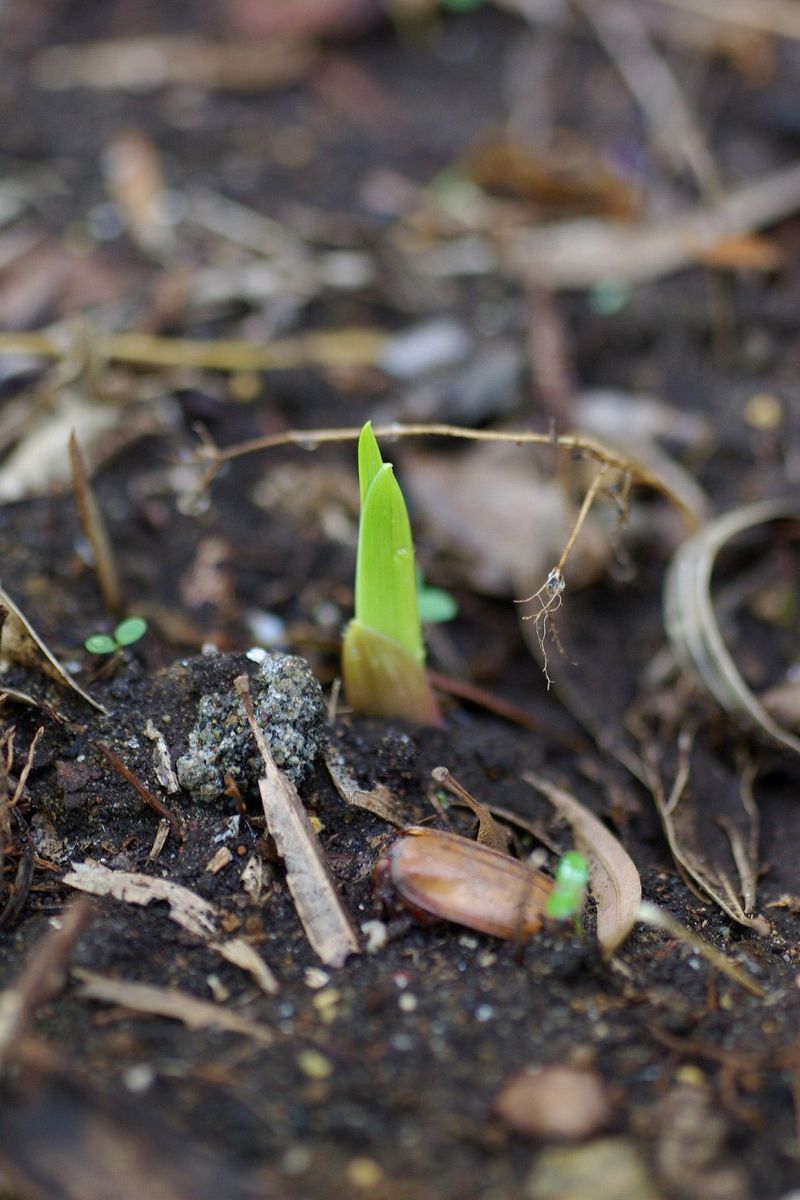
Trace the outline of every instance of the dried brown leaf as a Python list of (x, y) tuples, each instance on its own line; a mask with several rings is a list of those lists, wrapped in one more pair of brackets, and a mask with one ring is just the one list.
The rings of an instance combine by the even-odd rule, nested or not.
[(664, 598), (665, 624), (672, 648), (678, 663), (694, 681), (699, 681), (724, 711), (740, 717), (786, 748), (800, 754), (800, 738), (776, 720), (747, 686), (725, 644), (717, 621), (710, 589), (711, 576), (716, 556), (727, 542), (741, 532), (771, 521), (797, 519), (800, 515), (800, 504), (786, 499), (764, 501), (735, 509), (707, 523), (681, 545), (673, 559), (665, 579)]
[[(482, 445), (451, 458), (417, 451), (403, 453), (403, 478), (416, 509), (443, 550), (451, 557), (468, 584), (482, 592), (499, 595), (526, 595), (538, 588), (566, 544), (576, 515), (559, 482), (544, 478), (535, 464), (516, 449), (493, 445)], [(607, 540), (593, 520), (588, 522), (571, 562), (571, 581), (576, 585), (589, 582), (601, 572), (607, 559)], [(502, 479), (502, 487), (491, 486), (494, 479)]]
[(277, 983), (269, 970), (249, 944), (238, 938), (225, 941), (219, 939), (220, 914), (215, 906), (187, 888), (168, 880), (133, 872), (115, 871), (96, 863), (87, 862), (73, 865), (73, 871), (66, 874), (63, 881), (66, 885), (94, 895), (108, 895), (126, 903), (145, 906), (155, 900), (168, 903), (170, 918), (183, 929), (204, 941), (222, 957), (250, 973), (264, 990), (271, 993), (277, 991)]
[(80, 984), (79, 992), (85, 998), (123, 1007), (135, 1012), (159, 1016), (179, 1021), (191, 1029), (215, 1028), (248, 1036), (262, 1045), (270, 1045), (274, 1039), (272, 1031), (264, 1025), (251, 1021), (213, 1003), (201, 1000), (188, 993), (173, 989), (166, 989), (146, 984), (104, 977), (82, 969), (74, 969), (73, 974)]
[(385, 784), (377, 784), (368, 790), (362, 789), (351, 775), (347, 767), (340, 747), (331, 739), (325, 758), (325, 763), (333, 783), (338, 793), (345, 802), (364, 809), (370, 812), (398, 828), (404, 828), (408, 822), (408, 815), (404, 812), (401, 804)]
[(684, 268), (704, 252), (712, 252), (721, 240), (745, 236), (796, 212), (800, 204), (800, 166), (794, 164), (729, 191), (718, 203), (691, 209), (672, 218), (624, 227), (596, 219), (565, 221), (538, 228), (499, 233), (499, 252), (507, 272), (553, 289), (585, 289), (608, 278), (633, 283), (659, 278)]
[(549, 781), (531, 772), (524, 772), (521, 778), (543, 794), (573, 828), (578, 847), (588, 860), (590, 869), (590, 889), (597, 906), (597, 937), (604, 956), (609, 957), (622, 945), (636, 922), (642, 895), (639, 872), (624, 847), (599, 819), (568, 792)]
[(91, 697), (75, 680), (46, 645), (19, 608), (4, 589), (0, 586), (0, 606), (8, 611), (0, 633), (0, 661), (10, 661), (41, 670), (51, 678), (74, 691), (96, 709), (103, 713), (107, 711), (102, 705)]

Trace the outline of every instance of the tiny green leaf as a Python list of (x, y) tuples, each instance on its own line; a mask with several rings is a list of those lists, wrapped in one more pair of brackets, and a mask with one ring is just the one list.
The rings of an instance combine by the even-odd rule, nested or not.
[(96, 654), (109, 654), (114, 652), (118, 647), (117, 643), (111, 636), (103, 634), (95, 634), (87, 638), (84, 644), (86, 650), (91, 653)]
[(417, 581), (418, 609), (420, 620), (424, 623), (444, 623), (452, 620), (458, 615), (458, 606), (455, 600), (448, 592), (443, 589), (428, 586), (424, 581), (421, 571), (417, 570)]
[(116, 628), (114, 632), (114, 638), (118, 646), (127, 646), (132, 644), (139, 640), (144, 634), (148, 628), (146, 620), (140, 617), (130, 617), (121, 622)]

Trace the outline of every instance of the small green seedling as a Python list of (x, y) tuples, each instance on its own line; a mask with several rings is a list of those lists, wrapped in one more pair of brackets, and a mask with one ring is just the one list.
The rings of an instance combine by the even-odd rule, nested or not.
[(589, 876), (589, 869), (587, 861), (578, 851), (572, 850), (565, 853), (560, 860), (556, 869), (554, 887), (548, 898), (545, 908), (546, 914), (550, 919), (562, 921), (579, 915), (584, 906)]
[(398, 716), (424, 724), (440, 724), (439, 709), (426, 677), (424, 666), (425, 656), (418, 605), (413, 543), (405, 501), (390, 464), (384, 463), (369, 421), (362, 429), (357, 449), (361, 506), (355, 584), (355, 614), (345, 633), (342, 657), (342, 670), (346, 700), (355, 711), (375, 715)]
[(458, 606), (451, 594), (443, 589), (429, 586), (425, 581), (421, 569), (417, 566), (416, 573), (417, 598), (419, 618), (423, 624), (444, 623), (453, 620), (458, 614)]
[(118, 624), (112, 635), (97, 633), (87, 638), (84, 644), (86, 650), (93, 654), (103, 655), (113, 653), (122, 648), (133, 644), (143, 636), (147, 629), (147, 621), (140, 617), (130, 617)]

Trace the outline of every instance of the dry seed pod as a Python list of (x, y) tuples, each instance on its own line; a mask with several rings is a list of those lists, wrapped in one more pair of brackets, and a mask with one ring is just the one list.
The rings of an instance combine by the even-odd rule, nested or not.
[(383, 888), (414, 916), (422, 920), (445, 920), (504, 939), (527, 939), (539, 931), (543, 922), (545, 905), (552, 888), (552, 881), (542, 873), (507, 855), (458, 835), (419, 827), (410, 827), (389, 849), (376, 866), (374, 876), (377, 887)]

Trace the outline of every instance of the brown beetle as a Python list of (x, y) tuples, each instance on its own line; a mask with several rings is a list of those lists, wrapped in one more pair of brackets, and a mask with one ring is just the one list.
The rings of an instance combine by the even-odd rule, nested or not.
[(376, 887), (385, 899), (394, 898), (417, 919), (424, 921), (447, 920), (500, 938), (524, 940), (538, 932), (542, 925), (545, 905), (553, 885), (548, 877), (520, 861), (491, 848), (456, 834), (415, 826), (407, 829), (388, 849), (376, 866), (373, 876)]

